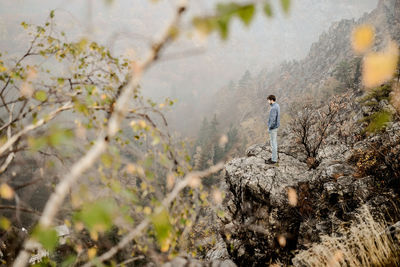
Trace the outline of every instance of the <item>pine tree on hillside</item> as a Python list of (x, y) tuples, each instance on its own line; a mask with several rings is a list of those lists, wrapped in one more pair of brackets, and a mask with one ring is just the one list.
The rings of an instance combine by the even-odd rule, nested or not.
[(224, 149), (224, 153), (228, 153), (236, 143), (238, 140), (238, 131), (236, 127), (232, 127), (234, 126), (231, 124), (229, 129), (227, 133), (228, 140), (227, 144), (226, 144)]
[(361, 69), (361, 58), (356, 58), (355, 61), (355, 69), (353, 85), (353, 89), (359, 88), (361, 81), (361, 74), (362, 76)]
[(208, 120), (205, 116), (204, 118), (201, 125), (198, 136), (198, 140), (197, 145), (203, 146), (208, 138), (210, 127)]
[(214, 114), (214, 116), (210, 124), (210, 136), (211, 140), (215, 142), (217, 138), (218, 132), (218, 128), (219, 122), (218, 122), (216, 114)]
[(247, 69), (246, 71), (242, 77), (239, 81), (238, 83), (239, 87), (240, 88), (244, 89), (249, 87), (250, 85), (251, 79), (251, 75), (249, 71)]

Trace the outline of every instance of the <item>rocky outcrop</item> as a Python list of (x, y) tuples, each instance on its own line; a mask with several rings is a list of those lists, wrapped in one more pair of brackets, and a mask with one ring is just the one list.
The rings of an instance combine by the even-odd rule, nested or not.
[[(286, 264), (293, 264), (291, 261), (297, 251), (307, 249), (310, 245), (320, 241), (321, 235), (331, 235), (337, 232), (343, 225), (347, 225), (355, 219), (359, 208), (365, 204), (372, 208), (372, 213), (389, 219), (388, 221), (398, 220), (400, 215), (396, 207), (400, 202), (398, 196), (399, 190), (394, 190), (397, 184), (389, 184), (380, 173), (390, 176), (390, 166), (384, 165), (389, 159), (370, 158), (377, 169), (360, 175), (359, 168), (353, 158), (361, 151), (378, 150), (371, 145), (378, 145), (382, 149), (391, 145), (391, 151), (385, 152), (390, 157), (398, 157), (400, 149), (400, 122), (396, 121), (388, 124), (385, 131), (357, 140), (364, 125), (361, 119), (375, 111), (371, 106), (364, 110), (359, 104), (349, 105), (338, 114), (340, 121), (346, 121), (351, 129), (348, 143), (341, 140), (339, 127), (333, 126), (320, 151), (318, 157), (319, 165), (313, 170), (307, 164), (301, 145), (297, 143), (293, 133), (288, 129), (281, 130), (279, 146), (279, 163), (274, 165), (266, 164), (271, 155), (269, 146), (258, 144), (248, 147), (245, 157), (233, 159), (225, 165), (225, 179), (227, 195), (225, 206), (225, 216), (221, 222), (220, 231), (230, 257), (240, 266), (256, 266), (277, 261)], [(394, 108), (384, 99), (373, 105), (386, 109)], [(348, 99), (349, 103), (357, 103), (356, 96)], [(389, 164), (398, 164), (390, 160)]]
[(346, 162), (345, 158), (341, 161), (334, 159), (326, 159), (314, 170), (308, 169), (307, 165), (292, 156), (281, 153), (278, 165), (267, 165), (264, 160), (270, 158), (270, 153), (260, 145), (254, 145), (248, 149), (246, 157), (234, 159), (225, 166), (226, 174), (225, 178), (229, 191), (226, 206), (227, 215), (222, 222), (221, 232), (231, 257), (240, 266), (255, 266), (273, 262), (277, 260), (288, 265), (296, 251), (305, 248), (314, 242), (318, 242), (321, 235), (330, 235), (340, 226), (349, 222), (354, 218), (357, 208), (364, 204), (369, 204), (376, 209), (376, 213), (383, 214), (393, 209), (395, 195), (393, 191), (389, 189), (377, 190), (374, 177), (369, 176), (361, 178), (353, 177), (354, 167)]

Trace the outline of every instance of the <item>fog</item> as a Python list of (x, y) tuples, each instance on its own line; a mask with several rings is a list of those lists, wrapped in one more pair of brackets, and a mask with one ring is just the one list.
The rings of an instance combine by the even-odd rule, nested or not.
[[(192, 16), (212, 13), (216, 3), (228, 1), (209, 0), (203, 1), (190, 1), (189, 9), (184, 18), (182, 31), (178, 40), (165, 50), (158, 63), (146, 73), (141, 85), (144, 94), (157, 100), (167, 97), (177, 98), (176, 110), (183, 114), (178, 116), (172, 111), (172, 124), (177, 126), (176, 120), (199, 120), (206, 111), (202, 108), (219, 88), (239, 79), (247, 69), (255, 76), (262, 70), (271, 68), (284, 60), (299, 59), (306, 55), (312, 43), (318, 40), (318, 36), (329, 28), (332, 22), (345, 18), (357, 18), (376, 7), (378, 0), (311, 0), (293, 1), (288, 15), (283, 14), (278, 1), (272, 1), (274, 14), (273, 18), (267, 18), (259, 7), (257, 14), (250, 26), (245, 28), (238, 19), (232, 22), (228, 41), (222, 41), (217, 34), (213, 34), (207, 39), (198, 38), (191, 24)], [(109, 46), (113, 52), (137, 59), (143, 56), (149, 44), (166, 26), (171, 19), (174, 11), (175, 1), (117, 0), (112, 1), (88, 0), (1, 0), (0, 5), (0, 51), (9, 51), (11, 57), (20, 54), (27, 45), (26, 36), (19, 25), (21, 21), (37, 24), (43, 24), (52, 9), (56, 9), (56, 20), (58, 29), (65, 31), (71, 40), (84, 36)], [(194, 133), (183, 129), (177, 129), (187, 133)]]

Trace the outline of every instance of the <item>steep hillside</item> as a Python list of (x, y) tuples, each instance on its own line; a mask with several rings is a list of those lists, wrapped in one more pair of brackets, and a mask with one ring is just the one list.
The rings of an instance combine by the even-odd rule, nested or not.
[(209, 109), (225, 121), (226, 126), (232, 123), (238, 126), (242, 135), (255, 142), (264, 142), (266, 137), (265, 128), (267, 112), (266, 97), (270, 94), (276, 94), (283, 112), (287, 114), (283, 116), (283, 125), (287, 119), (290, 107), (301, 99), (308, 95), (314, 98), (318, 97), (322, 99), (336, 90), (345, 91), (349, 89), (348, 85), (341, 83), (336, 76), (335, 70), (344, 62), (355, 83), (360, 66), (360, 59), (352, 52), (350, 37), (355, 26), (366, 23), (375, 26), (377, 37), (373, 49), (381, 49), (390, 38), (400, 43), (400, 0), (380, 0), (376, 9), (357, 20), (343, 20), (333, 24), (327, 31), (320, 36), (319, 40), (312, 45), (308, 54), (303, 60), (283, 63), (271, 71), (260, 73), (242, 85), (240, 81), (234, 86), (230, 85), (223, 88), (216, 94), (213, 106)]

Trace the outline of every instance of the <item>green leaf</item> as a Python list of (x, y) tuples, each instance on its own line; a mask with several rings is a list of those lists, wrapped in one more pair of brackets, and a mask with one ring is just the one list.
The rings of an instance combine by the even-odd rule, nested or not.
[(153, 138), (153, 140), (151, 144), (152, 145), (154, 146), (160, 143), (161, 140), (159, 136), (155, 135)]
[(372, 133), (378, 132), (379, 131), (385, 128), (386, 124), (392, 120), (392, 114), (388, 111), (384, 110), (373, 114), (370, 119), (371, 119), (370, 123), (369, 124), (366, 128), (365, 131)]
[(68, 140), (72, 138), (73, 136), (73, 132), (69, 129), (59, 129), (55, 128), (50, 131), (49, 140), (49, 144), (53, 146), (56, 146), (66, 142)]
[(76, 221), (82, 221), (90, 231), (96, 231), (103, 232), (108, 230), (111, 228), (117, 207), (114, 201), (109, 199), (105, 199), (93, 203), (89, 203), (84, 206), (81, 211), (75, 214), (74, 219)]
[(145, 174), (147, 179), (150, 180), (154, 180), (155, 176), (154, 172), (153, 172), (149, 170), (145, 170)]
[(77, 100), (74, 103), (74, 109), (79, 112), (84, 114), (85, 115), (89, 115), (89, 110), (87, 106), (85, 104), (81, 103)]
[(167, 242), (172, 232), (172, 225), (171, 225), (168, 212), (164, 209), (162, 211), (158, 213), (153, 215), (151, 218), (152, 223), (154, 227), (156, 237), (160, 245), (162, 250), (164, 250), (168, 249), (168, 244)]
[(88, 43), (88, 40), (86, 38), (82, 38), (78, 43), (77, 46), (78, 44), (78, 48), (81, 53), (85, 48)]
[(143, 165), (145, 168), (149, 168), (153, 165), (154, 161), (154, 157), (150, 155), (146, 157), (144, 163), (143, 161)]
[(251, 22), (254, 16), (255, 10), (255, 8), (253, 4), (249, 4), (251, 5), (242, 6), (238, 11), (238, 14), (243, 23), (247, 26), (250, 25)]
[(76, 256), (74, 255), (70, 255), (61, 263), (61, 267), (66, 267), (73, 266), (76, 260)]
[(65, 81), (64, 78), (58, 78), (57, 81), (60, 86), (63, 86)]
[(58, 235), (56, 230), (52, 228), (46, 228), (39, 225), (37, 226), (36, 226), (32, 234), (32, 237), (42, 244), (43, 248), (47, 250), (52, 251), (56, 246), (58, 242)]
[(91, 95), (92, 94), (94, 89), (95, 89), (95, 86), (93, 85), (86, 85), (85, 88), (89, 95)]
[(46, 92), (42, 90), (37, 90), (39, 91), (36, 91), (34, 96), (37, 100), (42, 102), (47, 100), (47, 94)]
[(192, 22), (195, 28), (202, 33), (207, 35), (211, 33), (215, 28), (216, 27), (215, 22), (216, 21), (212, 18), (205, 18), (195, 17)]
[(106, 153), (101, 156), (101, 162), (106, 166), (104, 167), (109, 168), (111, 167), (113, 162), (113, 158), (111, 154), (107, 153)]
[(220, 37), (224, 40), (226, 40), (228, 37), (228, 29), (229, 31), (228, 24), (229, 20), (225, 19), (219, 19), (217, 24), (218, 26), (218, 30), (220, 34)]
[(54, 18), (54, 12), (56, 11), (52, 10), (51, 10), (50, 14), (50, 18)]
[(291, 2), (290, 0), (281, 0), (281, 5), (283, 10), (286, 14), (288, 13), (290, 8)]
[(28, 144), (31, 149), (35, 151), (37, 151), (46, 146), (47, 142), (46, 138), (44, 137), (40, 137), (36, 138), (32, 137), (29, 137), (28, 140)]
[(272, 8), (270, 3), (265, 3), (264, 8), (264, 10), (263, 8), (265, 14), (267, 15), (265, 16), (272, 17), (273, 15), (273, 13)]
[(9, 228), (11, 224), (9, 220), (8, 219), (4, 217), (0, 217), (0, 229), (7, 230), (9, 229), (7, 228)]
[(21, 22), (21, 26), (25, 29), (27, 29), (29, 25), (25, 22)]

